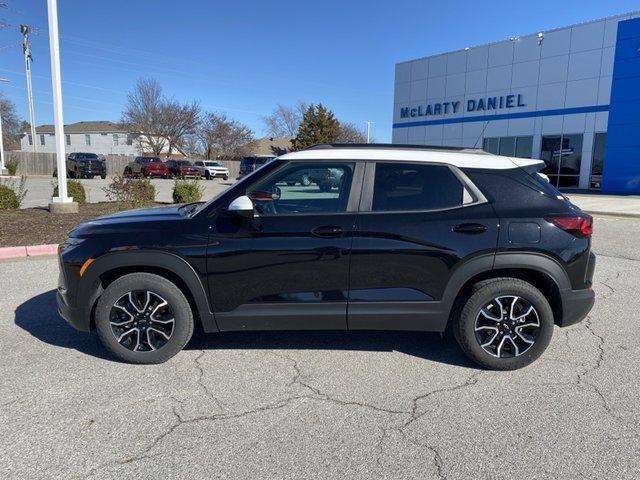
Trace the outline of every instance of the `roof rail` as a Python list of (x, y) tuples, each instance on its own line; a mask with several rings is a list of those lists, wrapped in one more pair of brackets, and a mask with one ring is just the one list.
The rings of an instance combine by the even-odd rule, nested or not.
[(476, 148), (453, 146), (427, 145), (401, 144), (379, 143), (326, 143), (324, 144), (318, 144), (308, 147), (302, 150), (317, 150), (337, 148), (362, 149), (370, 148), (377, 149), (398, 149), (442, 151), (465, 152), (472, 153), (489, 154), (480, 148)]

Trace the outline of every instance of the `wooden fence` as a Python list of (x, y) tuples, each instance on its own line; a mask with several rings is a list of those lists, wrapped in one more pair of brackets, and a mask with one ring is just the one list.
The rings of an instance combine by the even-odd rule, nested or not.
[[(11, 152), (6, 152), (6, 160), (9, 161), (15, 160), (19, 162), (17, 174), (22, 175), (37, 175), (52, 176), (56, 165), (56, 153), (42, 153), (22, 152), (13, 151)], [(118, 174), (122, 174), (126, 165), (134, 160), (134, 156), (109, 155), (105, 155), (107, 171), (107, 176), (113, 176)], [(233, 180), (238, 176), (240, 161), (220, 161), (218, 162), (229, 168), (229, 178)]]

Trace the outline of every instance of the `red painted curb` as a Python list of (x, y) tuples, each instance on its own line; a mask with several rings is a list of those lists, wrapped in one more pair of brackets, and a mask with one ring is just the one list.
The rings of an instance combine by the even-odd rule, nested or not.
[(49, 244), (47, 245), (21, 246), (15, 247), (0, 247), (0, 259), (22, 258), (26, 257), (46, 255), (53, 255), (57, 254), (58, 244)]
[(57, 254), (58, 244), (49, 244), (45, 245), (26, 246), (26, 255), (28, 256), (49, 255), (53, 255)]
[(4, 247), (0, 248), (0, 259), (17, 258), (22, 257), (26, 257), (27, 255), (25, 246), (21, 246), (19, 247)]

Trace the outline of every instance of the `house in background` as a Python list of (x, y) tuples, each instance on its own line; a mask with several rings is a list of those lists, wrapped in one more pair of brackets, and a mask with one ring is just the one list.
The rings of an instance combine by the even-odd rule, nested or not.
[[(143, 137), (136, 133), (127, 132), (119, 125), (110, 121), (82, 121), (64, 126), (65, 140), (65, 153), (82, 152), (88, 152), (100, 155), (123, 155), (132, 156), (144, 154), (149, 154), (151, 149), (146, 146)], [(31, 152), (34, 139), (36, 143), (36, 151), (44, 153), (56, 153), (54, 126), (49, 124), (36, 127), (36, 139), (32, 138), (30, 132), (23, 132), (20, 145), (20, 151)], [(174, 147), (171, 157), (182, 156), (182, 152)], [(162, 155), (166, 154), (168, 150), (168, 141), (163, 150)]]

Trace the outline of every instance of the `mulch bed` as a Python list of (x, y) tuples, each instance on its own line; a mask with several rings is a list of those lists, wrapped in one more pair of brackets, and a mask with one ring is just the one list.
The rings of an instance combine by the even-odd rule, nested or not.
[(68, 232), (80, 223), (93, 218), (118, 211), (118, 205), (114, 202), (105, 202), (101, 203), (89, 203), (79, 205), (79, 212), (75, 214), (52, 214), (45, 208), (34, 208), (4, 211), (0, 211), (0, 247), (15, 246), (24, 246), (46, 244), (57, 244), (64, 241)]

